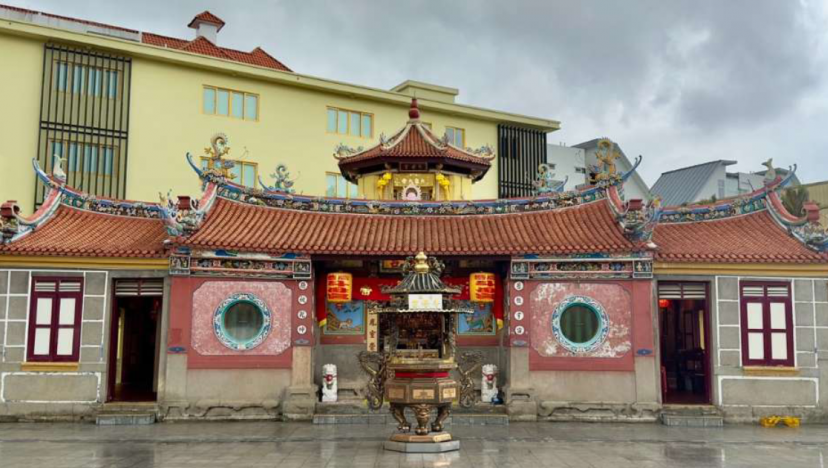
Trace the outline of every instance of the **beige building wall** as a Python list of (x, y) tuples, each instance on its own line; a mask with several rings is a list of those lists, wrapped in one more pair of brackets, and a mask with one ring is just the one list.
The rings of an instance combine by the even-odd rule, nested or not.
[[(377, 145), (381, 133), (390, 136), (405, 125), (409, 107), (277, 84), (205, 70), (181, 67), (173, 64), (137, 58), (133, 63), (133, 91), (131, 109), (129, 167), (127, 186), (129, 199), (155, 200), (158, 192), (173, 189), (173, 193), (197, 193), (199, 181), (183, 157), (188, 151), (197, 157), (202, 156), (211, 136), (220, 131), (230, 138), (230, 158), (257, 163), (259, 174), (267, 185), (271, 183), (270, 175), (277, 164), (284, 163), (296, 181), (295, 188), (297, 193), (309, 195), (325, 195), (327, 172), (340, 173), (333, 152), (340, 142), (352, 147)], [(259, 121), (250, 121), (202, 113), (202, 92), (205, 85), (259, 94)], [(422, 120), (431, 124), (435, 133), (442, 135), (448, 125), (466, 130), (466, 146), (475, 148), (487, 144), (496, 147), (497, 125), (493, 123), (423, 109)], [(371, 139), (327, 132), (327, 110), (329, 106), (373, 114), (374, 130)], [(490, 173), (473, 187), (474, 198), (497, 198), (497, 169), (495, 161)]]
[(0, 35), (0, 48), (3, 64), (0, 68), (0, 85), (5, 92), (2, 101), (3, 112), (0, 112), (0, 133), (3, 142), (0, 146), (0, 202), (17, 199), (28, 211), (33, 206), (35, 181), (31, 160), (36, 157), (39, 120), (40, 93), (43, 64), (43, 42), (22, 37)]
[[(411, 94), (419, 95), (422, 120), (430, 124), (435, 134), (442, 135), (448, 126), (465, 129), (465, 146), (475, 148), (485, 145), (497, 148), (497, 127), (500, 123), (553, 132), (560, 124), (555, 121), (456, 104), (424, 84), (421, 90), (409, 86), (399, 92), (382, 90), (274, 70), (92, 34), (71, 31), (9, 20), (0, 25), (0, 45), (5, 63), (13, 63), (14, 67), (0, 67), (0, 86), (8, 91), (0, 123), (4, 136), (0, 177), (0, 201), (16, 199), (27, 214), (34, 206), (35, 180), (30, 161), (37, 156), (44, 49), (47, 41), (104, 51), (132, 58), (132, 73), (126, 199), (156, 201), (159, 193), (198, 194), (198, 180), (183, 158), (188, 151), (199, 159), (213, 134), (223, 132), (230, 138), (231, 158), (255, 162), (265, 183), (270, 183), (270, 175), (277, 164), (284, 163), (295, 180), (295, 192), (308, 195), (325, 195), (327, 172), (339, 172), (332, 152), (339, 142), (352, 147), (368, 147), (378, 142), (381, 132), (389, 136), (405, 125)], [(259, 98), (259, 120), (249, 121), (202, 113), (204, 85), (257, 94)], [(370, 139), (326, 132), (328, 106), (373, 114), (373, 131)], [(473, 186), (471, 199), (497, 198), (497, 164), (495, 160), (488, 175)]]

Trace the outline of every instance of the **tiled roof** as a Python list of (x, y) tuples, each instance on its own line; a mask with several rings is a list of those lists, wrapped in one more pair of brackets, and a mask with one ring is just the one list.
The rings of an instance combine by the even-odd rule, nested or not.
[(529, 253), (547, 254), (610, 253), (631, 252), (634, 247), (624, 236), (611, 212), (606, 199), (570, 208), (512, 214), (443, 216), (385, 215), (313, 212), (250, 205), (218, 198), (201, 228), (183, 244), (195, 248), (221, 248), (279, 254), (284, 253), (374, 255), (406, 255), (421, 251), (434, 255), (505, 255)]
[(226, 23), (224, 21), (208, 11), (204, 11), (194, 17), (192, 21), (188, 25), (188, 27), (194, 27), (194, 24), (199, 21), (207, 23), (211, 23), (219, 26), (218, 28), (219, 32)]
[(351, 172), (351, 168), (361, 167), (372, 161), (381, 162), (391, 160), (433, 161), (447, 163), (458, 162), (467, 167), (472, 167), (480, 172), (476, 178), (480, 178), (491, 165), (490, 159), (476, 154), (468, 150), (456, 147), (439, 138), (425, 125), (420, 121), (416, 97), (412, 101), (409, 113), (410, 119), (404, 127), (387, 140), (365, 150), (360, 151), (347, 157), (340, 158), (339, 165), (344, 171)]
[(292, 71), (288, 67), (265, 52), (259, 46), (250, 52), (245, 52), (217, 46), (202, 36), (190, 41), (149, 33), (142, 33), (142, 42), (151, 45), (190, 52), (263, 67), (284, 71)]
[(0, 255), (27, 255), (50, 256), (96, 257), (161, 258), (165, 256), (163, 241), (168, 237), (162, 220), (101, 214), (60, 205), (54, 214), (35, 231), (7, 245), (0, 244)]
[[(54, 18), (71, 22), (140, 35), (140, 41), (145, 44), (190, 52), (224, 59), (288, 72), (292, 71), (288, 67), (265, 52), (258, 46), (250, 52), (246, 52), (217, 46), (211, 43), (206, 46), (200, 37), (192, 41), (155, 34), (92, 21), (68, 17), (0, 4), (0, 8), (32, 16), (38, 15), (50, 18)], [(190, 25), (199, 20), (219, 25), (219, 30), (224, 26), (225, 22), (206, 10), (194, 18)]]
[(656, 255), (657, 260), (671, 262), (712, 263), (816, 263), (828, 261), (828, 257), (809, 249), (779, 226), (772, 218), (768, 211), (764, 210), (755, 213), (718, 220), (681, 223), (658, 224), (655, 229), (653, 240), (658, 247)]
[(422, 133), (430, 131), (426, 127), (419, 125), (410, 128), (405, 135), (400, 135), (407, 130), (404, 129), (390, 140), (401, 137), (401, 141), (388, 149), (382, 145), (378, 145), (343, 161), (350, 163), (382, 157), (405, 158), (417, 159), (422, 158), (444, 158), (457, 160), (490, 167), (490, 161), (483, 158), (474, 156), (450, 145), (446, 145), (442, 148), (427, 139)]

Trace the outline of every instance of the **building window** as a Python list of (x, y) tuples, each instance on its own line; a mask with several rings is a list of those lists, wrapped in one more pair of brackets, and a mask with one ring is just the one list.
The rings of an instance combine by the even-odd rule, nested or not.
[(591, 340), (598, 332), (600, 319), (597, 313), (592, 309), (584, 305), (576, 304), (565, 309), (561, 315), (561, 331), (564, 337), (570, 341), (577, 344), (582, 344)]
[(341, 175), (337, 173), (326, 173), (326, 196), (330, 197), (345, 198), (358, 198), (358, 185), (348, 181)]
[(721, 199), (725, 198), (725, 181), (723, 180), (718, 180), (718, 198)]
[(102, 96), (107, 98), (114, 99), (118, 97), (120, 71), (97, 67), (93, 67), (76, 63), (56, 62), (56, 86), (59, 91), (68, 91), (76, 95), (86, 95), (96, 97)]
[(327, 132), (353, 136), (364, 138), (371, 138), (373, 134), (373, 114), (336, 108), (327, 107)]
[(744, 366), (794, 366), (792, 309), (790, 293), (790, 283), (782, 282), (742, 282), (740, 286), (742, 337), (743, 348), (742, 353)]
[(226, 116), (244, 120), (258, 121), (258, 105), (259, 99), (258, 95), (250, 93), (208, 86), (204, 86), (203, 91), (203, 114)]
[(68, 174), (90, 174), (102, 176), (112, 176), (115, 170), (115, 155), (119, 153), (117, 148), (111, 145), (64, 141), (56, 141), (52, 140), (49, 146), (52, 156), (56, 155), (64, 159), (63, 170)]
[(271, 313), (266, 304), (255, 295), (247, 293), (232, 294), (219, 305), (214, 315), (213, 326), (214, 332), (219, 341), (230, 349), (239, 350), (247, 350), (252, 349), (261, 344), (269, 335), (271, 328)]
[(448, 138), (448, 142), (453, 145), (459, 148), (465, 148), (465, 130), (461, 128), (450, 127), (446, 127), (446, 134)]
[(559, 303), (552, 316), (552, 326), (553, 334), (558, 342), (569, 351), (575, 353), (583, 353), (590, 352), (598, 348), (606, 339), (609, 333), (609, 322), (608, 317), (602, 305), (592, 298), (585, 296), (569, 296)]
[(579, 174), (586, 174), (586, 168), (584, 167), (575, 167), (575, 172)]
[(82, 280), (78, 278), (57, 279), (53, 278), (34, 278), (30, 309), (27, 355), (29, 361), (59, 362), (63, 361), (76, 362), (79, 358), (80, 327), (82, 306)]
[[(256, 184), (258, 180), (258, 172), (257, 163), (234, 160), (233, 163), (234, 163), (233, 167), (229, 169), (228, 176), (232, 182), (250, 188), (256, 188)], [(202, 170), (210, 169), (210, 158), (206, 157), (201, 157), (201, 166)]]

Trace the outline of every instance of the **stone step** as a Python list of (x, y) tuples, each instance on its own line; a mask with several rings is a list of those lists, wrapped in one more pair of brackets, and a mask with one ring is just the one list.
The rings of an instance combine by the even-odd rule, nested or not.
[[(389, 414), (384, 413), (358, 414), (315, 414), (313, 420), (313, 424), (393, 424), (397, 424), (396, 420)], [(509, 415), (501, 414), (466, 414), (454, 414), (445, 421), (444, 425), (509, 425)], [(408, 414), (409, 423), (416, 424), (414, 418)]]
[(670, 413), (661, 413), (661, 423), (667, 426), (682, 427), (723, 427), (723, 418), (719, 415), (689, 415)]
[(368, 415), (369, 411), (365, 401), (349, 400), (351, 401), (323, 402), (317, 402), (315, 406), (315, 414), (319, 415), (340, 414), (357, 414)]
[(116, 412), (114, 413), (100, 413), (96, 415), (96, 425), (145, 425), (154, 424), (156, 421), (156, 413), (124, 412)]

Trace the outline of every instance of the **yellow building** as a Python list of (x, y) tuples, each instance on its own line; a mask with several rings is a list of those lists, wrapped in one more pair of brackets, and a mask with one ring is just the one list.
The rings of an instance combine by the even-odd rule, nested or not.
[(189, 26), (197, 31), (191, 41), (0, 5), (0, 49), (6, 66), (0, 67), (0, 86), (7, 90), (0, 122), (4, 137), (0, 200), (15, 199), (28, 212), (43, 200), (43, 188), (32, 174), (31, 161), (34, 157), (49, 172), (58, 155), (70, 185), (99, 196), (143, 200), (156, 199), (159, 193), (189, 193), (197, 190), (182, 157), (187, 151), (201, 155), (200, 144), (219, 132), (226, 134), (233, 144), (236, 182), (257, 187), (259, 177), (267, 185), (276, 166), (282, 162), (289, 168), (297, 194), (357, 196), (357, 189), (340, 176), (333, 152), (339, 143), (355, 149), (375, 145), (383, 134), (390, 135), (405, 118), (412, 96), (418, 97), (423, 122), (437, 135), (447, 134), (448, 141), (460, 148), (492, 147), (496, 155), (487, 176), (476, 182), (472, 193), (462, 193), (463, 198), (488, 198), (531, 194), (530, 176), (546, 157), (546, 134), (559, 128), (557, 121), (491, 110), (455, 103), (456, 89), (408, 80), (388, 91), (298, 74), (259, 48), (244, 52), (217, 46), (224, 21), (206, 11), (195, 17)]

